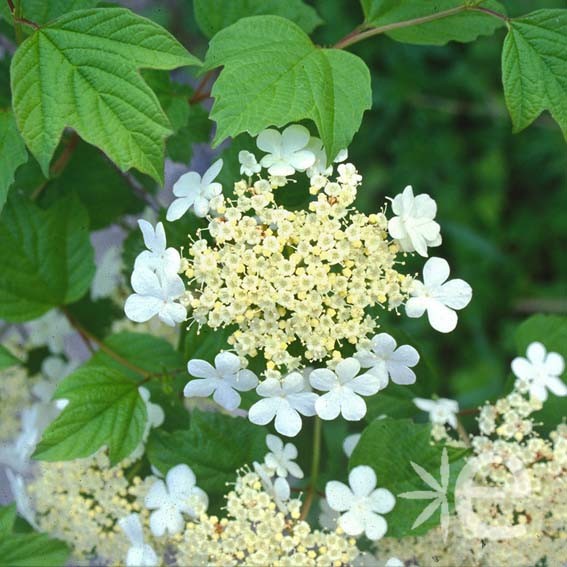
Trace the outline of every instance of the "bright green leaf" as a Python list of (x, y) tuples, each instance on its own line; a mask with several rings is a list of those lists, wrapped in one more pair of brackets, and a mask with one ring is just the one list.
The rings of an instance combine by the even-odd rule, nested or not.
[(13, 567), (64, 567), (70, 554), (70, 550), (64, 542), (55, 539), (51, 539), (45, 534), (31, 533), (29, 534), (13, 534), (5, 538), (0, 539), (0, 561), (2, 565)]
[(0, 219), (0, 266), (0, 317), (13, 322), (25, 321), (39, 317), (52, 308), (77, 301), (88, 289), (95, 270), (93, 259), (94, 252), (89, 239), (89, 226), (87, 213), (75, 196), (61, 200), (44, 212), (27, 199), (15, 196), (9, 199)]
[(323, 22), (313, 7), (306, 4), (301, 0), (194, 0), (195, 18), (200, 28), (206, 36), (210, 38), (220, 31), (236, 22), (241, 18), (258, 15), (275, 15), (284, 17), (294, 22), (308, 34)]
[(50, 162), (64, 127), (72, 127), (86, 141), (100, 148), (123, 170), (135, 167), (159, 181), (163, 181), (164, 139), (171, 132), (168, 120), (160, 106), (157, 97), (136, 71), (140, 68), (171, 69), (186, 65), (198, 65), (199, 61), (191, 55), (165, 30), (156, 24), (123, 8), (103, 8), (72, 12), (37, 30), (19, 47), (12, 61), (12, 85), (14, 109), (18, 126), (28, 147), (48, 176)]
[(511, 20), (509, 31), (504, 43), (502, 54), (502, 76), (506, 104), (511, 116), (515, 132), (521, 131), (537, 118), (544, 110), (548, 110), (560, 126), (564, 136), (567, 140), (567, 10), (557, 9), (535, 11), (519, 19)]
[(27, 152), (23, 141), (17, 129), (12, 111), (6, 110), (0, 110), (0, 212), (1, 212), (7, 197), (8, 191), (14, 180), (14, 175), (17, 168), (27, 161)]
[(193, 411), (191, 415), (191, 424), (189, 430), (181, 430), (170, 433), (159, 430), (152, 431), (147, 447), (147, 454), (151, 463), (164, 473), (177, 464), (186, 463), (194, 470), (198, 485), (204, 489), (214, 501), (221, 503), (222, 497), (226, 492), (226, 483), (234, 482), (237, 469), (256, 460), (262, 460), (266, 452), (265, 437), (267, 432), (264, 428), (251, 424), (248, 420), (241, 417), (232, 417), (218, 413)]
[(368, 398), (366, 403), (368, 410), (365, 419), (369, 422), (384, 415), (394, 418), (404, 418), (414, 416), (418, 411), (412, 399), (417, 395), (406, 386), (402, 386), (394, 384), (389, 384), (387, 388), (381, 391), (377, 394)]
[(431, 18), (431, 21), (403, 27), (385, 32), (391, 38), (404, 43), (432, 45), (443, 45), (450, 41), (467, 42), (473, 41), (481, 35), (492, 35), (496, 29), (505, 25), (503, 20), (483, 12), (470, 9), (472, 5), (479, 5), (505, 15), (505, 9), (499, 2), (491, 0), (472, 2), (465, 0), (438, 0), (434, 2), (422, 0), (361, 0), (365, 16), (365, 23), (371, 27), (380, 27), (422, 18)]
[[(439, 481), (443, 446), (431, 444), (430, 431), (432, 427), (428, 424), (419, 425), (409, 420), (380, 419), (373, 422), (366, 428), (349, 461), (349, 469), (359, 465), (367, 465), (373, 468), (377, 477), (378, 486), (390, 490), (396, 498), (396, 505), (392, 511), (384, 516), (388, 524), (388, 537), (418, 536), (425, 533), (439, 522), (440, 512), (436, 511), (431, 518), (415, 529), (411, 529), (414, 522), (430, 500), (401, 499), (398, 495), (404, 492), (431, 490), (418, 475), (410, 463), (415, 462)], [(456, 479), (465, 462), (464, 458), (468, 450), (446, 447), (450, 466), (449, 485), (447, 493), (447, 501), (453, 503)]]
[(335, 49), (322, 49), (315, 46), (304, 32), (293, 22), (277, 16), (257, 16), (243, 19), (220, 32), (211, 40), (205, 63), (206, 70), (224, 66), (211, 92), (215, 100), (210, 117), (217, 122), (216, 145), (227, 137), (244, 132), (256, 135), (268, 126), (279, 127), (308, 118), (316, 124), (328, 155), (333, 157), (343, 148), (347, 147), (360, 125), (363, 112), (371, 107), (370, 73), (364, 62), (355, 55)]
[(21, 363), (21, 361), (13, 355), (10, 352), (7, 348), (0, 344), (0, 370), (2, 370)]
[(54, 398), (70, 400), (68, 404), (58, 418), (47, 428), (33, 455), (36, 459), (49, 461), (70, 460), (91, 455), (103, 446), (108, 446), (110, 462), (115, 464), (131, 454), (141, 441), (147, 417), (146, 406), (138, 391), (138, 384), (118, 371), (102, 366), (87, 366), (79, 369), (62, 381), (55, 391)]
[(15, 503), (10, 505), (0, 507), (0, 540), (4, 537), (12, 532), (16, 518), (16, 507)]

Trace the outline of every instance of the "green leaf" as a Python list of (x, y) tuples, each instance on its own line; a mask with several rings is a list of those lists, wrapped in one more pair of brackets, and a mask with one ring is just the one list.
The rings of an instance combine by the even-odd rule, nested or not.
[(91, 229), (96, 230), (106, 227), (125, 214), (133, 214), (141, 212), (145, 205), (144, 201), (137, 197), (123, 174), (97, 149), (84, 143), (80, 142), (60, 177), (50, 180), (44, 192), (44, 202), (49, 203), (50, 199), (58, 198), (62, 195), (76, 194), (88, 211)]
[[(60, 16), (76, 10), (91, 8), (97, 6), (98, 0), (20, 0), (20, 3), (23, 17), (39, 25), (43, 25), (55, 19)], [(6, 20), (13, 24), (13, 17), (6, 3), (4, 3), (7, 9), (1, 14), (6, 17)]]
[(412, 399), (417, 395), (413, 391), (406, 386), (402, 386), (394, 384), (389, 384), (387, 388), (375, 395), (368, 398), (367, 403), (368, 410), (365, 419), (369, 422), (384, 415), (394, 418), (405, 418), (414, 416), (418, 411)]
[(199, 27), (208, 38), (212, 38), (218, 32), (245, 17), (260, 15), (275, 15), (284, 17), (294, 22), (309, 35), (317, 26), (321, 25), (322, 21), (313, 7), (306, 4), (301, 0), (194, 0), (195, 18)]
[(76, 197), (64, 198), (44, 212), (27, 199), (14, 196), (10, 198), (0, 219), (0, 266), (0, 317), (12, 322), (25, 321), (39, 317), (50, 309), (76, 301), (88, 290), (95, 271), (93, 259), (94, 253), (89, 238), (87, 213)]
[(385, 32), (391, 38), (404, 43), (432, 45), (443, 45), (450, 41), (467, 42), (473, 41), (481, 35), (492, 35), (496, 29), (505, 25), (503, 20), (483, 12), (471, 10), (470, 8), (479, 5), (505, 15), (505, 8), (498, 2), (491, 0), (473, 2), (465, 0), (437, 0), (433, 2), (422, 0), (361, 0), (367, 26), (380, 27), (416, 19), (432, 17), (432, 21), (401, 28)]
[(191, 55), (165, 30), (156, 24), (123, 8), (102, 8), (72, 12), (37, 30), (20, 45), (12, 61), (11, 73), (14, 109), (18, 126), (27, 145), (40, 164), (45, 175), (49, 173), (49, 164), (64, 128), (71, 127), (87, 142), (101, 148), (123, 171), (133, 167), (163, 182), (164, 139), (171, 132), (169, 122), (153, 92), (136, 71), (140, 68), (171, 69), (186, 65), (198, 65), (199, 61)]
[[(404, 492), (431, 490), (418, 475), (410, 463), (415, 462), (439, 481), (443, 446), (431, 444), (430, 435), (431, 425), (419, 425), (409, 420), (380, 419), (373, 422), (366, 428), (349, 461), (349, 469), (362, 464), (373, 468), (377, 476), (378, 487), (388, 488), (396, 498), (396, 504), (392, 512), (385, 515), (388, 526), (388, 537), (418, 536), (423, 534), (439, 523), (440, 512), (436, 512), (431, 518), (415, 529), (411, 529), (414, 522), (430, 500), (401, 499), (398, 495)], [(465, 462), (464, 457), (469, 451), (446, 446), (450, 465), (449, 486), (447, 493), (447, 501), (451, 504), (454, 498), (454, 488), (457, 477)]]
[(10, 352), (7, 348), (0, 344), (0, 370), (2, 370), (21, 363), (21, 361), (13, 355)]
[(12, 532), (16, 518), (16, 507), (15, 503), (10, 505), (0, 507), (0, 541), (6, 536)]
[(245, 131), (255, 136), (269, 125), (279, 127), (308, 118), (316, 124), (328, 155), (333, 157), (343, 148), (347, 147), (360, 125), (363, 112), (371, 107), (370, 73), (364, 62), (355, 55), (335, 49), (322, 49), (315, 46), (304, 32), (293, 22), (277, 16), (257, 16), (243, 19), (220, 32), (211, 40), (205, 63), (205, 70), (224, 66), (212, 89), (214, 100), (211, 116), (218, 124), (214, 144)]
[(187, 118), (186, 123), (182, 126), (171, 136), (167, 139), (166, 146), (166, 153), (173, 161), (188, 164), (193, 156), (192, 145), (198, 143), (207, 143), (210, 139), (211, 128), (212, 124), (208, 117), (208, 113), (201, 105), (187, 105), (189, 112)]
[(567, 10), (561, 9), (537, 10), (521, 18), (511, 20), (502, 53), (502, 77), (506, 104), (511, 116), (515, 132), (521, 131), (536, 119), (544, 110), (548, 110), (561, 128), (566, 140), (567, 137)]
[[(515, 335), (515, 340), (518, 355), (525, 358), (527, 348), (533, 341), (541, 342), (548, 352), (557, 352), (567, 360), (567, 316), (537, 314), (531, 317), (519, 326)], [(543, 432), (549, 432), (562, 422), (566, 413), (567, 404), (565, 398), (549, 393), (549, 397), (543, 405), (543, 409), (533, 414), (535, 422), (542, 425), (537, 427)], [(567, 383), (567, 373), (563, 373), (562, 379)]]
[(101, 298), (93, 301), (87, 294), (82, 299), (77, 302), (67, 306), (67, 311), (85, 328), (98, 338), (104, 338), (109, 332), (114, 321), (124, 317), (123, 305), (118, 305), (109, 298)]
[(69, 403), (57, 419), (47, 428), (33, 455), (35, 459), (49, 461), (70, 460), (91, 455), (104, 445), (108, 446), (111, 464), (115, 464), (131, 454), (141, 440), (147, 417), (146, 406), (138, 391), (138, 384), (118, 371), (102, 366), (87, 366), (79, 369), (63, 380), (57, 388), (54, 395), (54, 399), (67, 399)]
[(3, 565), (14, 567), (63, 567), (66, 563), (70, 554), (70, 550), (64, 542), (54, 539), (49, 538), (46, 534), (31, 533), (29, 534), (13, 534), (4, 539), (0, 539), (0, 560)]
[[(168, 430), (187, 426), (189, 415), (183, 404), (182, 390), (189, 379), (182, 355), (174, 349), (172, 345), (164, 339), (147, 334), (127, 332), (122, 332), (109, 336), (104, 343), (123, 358), (148, 372), (155, 374), (162, 374), (159, 379), (151, 380), (143, 385), (151, 392), (151, 402), (159, 404), (165, 412), (165, 421), (162, 427)], [(104, 352), (99, 349), (87, 363), (86, 366), (104, 366), (122, 373), (132, 379), (139, 381), (140, 377), (136, 372), (124, 366)]]
[(193, 469), (197, 478), (197, 482), (209, 495), (214, 503), (222, 504), (222, 495), (226, 494), (226, 483), (234, 482), (237, 470), (246, 464), (250, 465), (254, 460), (262, 460), (267, 451), (265, 444), (265, 437), (267, 432), (264, 428), (251, 424), (247, 419), (240, 417), (232, 417), (218, 413), (193, 411), (191, 415), (191, 424), (189, 429), (169, 433), (159, 430), (152, 431), (147, 447), (147, 454), (151, 463), (164, 473), (177, 464), (186, 463)]
[(13, 114), (10, 110), (0, 110), (0, 213), (5, 203), (9, 189), (13, 182), (15, 172), (19, 166), (26, 162), (27, 158), (27, 152), (23, 141), (17, 129)]

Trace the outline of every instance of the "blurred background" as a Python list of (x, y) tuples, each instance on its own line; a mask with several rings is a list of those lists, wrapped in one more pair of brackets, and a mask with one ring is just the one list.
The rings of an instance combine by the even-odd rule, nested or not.
[[(470, 282), (475, 293), (471, 305), (459, 314), (460, 324), (455, 332), (445, 337), (431, 330), (424, 319), (412, 320), (392, 314), (384, 316), (384, 327), (390, 330), (390, 322), (409, 336), (423, 354), (433, 378), (430, 387), (440, 395), (457, 398), (467, 408), (502, 393), (509, 371), (509, 362), (515, 354), (513, 334), (518, 324), (534, 313), (567, 314), (567, 233), (566, 144), (558, 127), (546, 114), (520, 134), (514, 135), (504, 102), (500, 74), (500, 52), (506, 29), (501, 29), (492, 37), (482, 37), (470, 44), (451, 44), (441, 47), (425, 47), (400, 44), (382, 35), (350, 47), (372, 69), (373, 109), (365, 114), (362, 126), (348, 152), (364, 178), (357, 205), (367, 213), (378, 209), (410, 183), (416, 193), (427, 193), (436, 199), (444, 243), (435, 253), (448, 259), (454, 276)], [(156, 199), (162, 204), (169, 202), (172, 183), (187, 169), (205, 170), (214, 154), (205, 142), (211, 131), (205, 112), (192, 109), (189, 125), (199, 123), (199, 136), (189, 132), (177, 141), (182, 149), (168, 144), (168, 159), (165, 191), (158, 192)], [(171, 0), (163, 2), (133, 1), (122, 3), (164, 25), (199, 58), (204, 56), (208, 42), (196, 25), (191, 1)], [(364, 19), (359, 4), (353, 0), (315, 0), (310, 2), (325, 21), (312, 36), (319, 45), (332, 45)], [(94, 237), (98, 258), (128, 235), (128, 226), (105, 217), (102, 193), (116, 181), (96, 178), (100, 191), (89, 209), (94, 211), (94, 227), (106, 230)], [(75, 175), (76, 186), (94, 182), (82, 178), (81, 160), (88, 160), (94, 181), (100, 158), (95, 149), (80, 147), (62, 177)], [(519, 15), (544, 7), (567, 7), (565, 0), (515, 0), (504, 2), (510, 15)], [(42, 184), (39, 171), (32, 165), (20, 167), (16, 184), (22, 191)], [(127, 181), (138, 190), (156, 191), (146, 178), (133, 174)], [(42, 199), (54, 198), (65, 184), (50, 180)], [(199, 80), (182, 72), (173, 74), (176, 82), (194, 85)], [(140, 207), (124, 196), (123, 212), (139, 212)], [(10, 32), (3, 23), (0, 31), (9, 50)], [(115, 192), (108, 197), (115, 200), (124, 193)], [(408, 266), (416, 272), (421, 263)], [(124, 261), (128, 265), (128, 245)], [(139, 243), (130, 247), (138, 251)]]

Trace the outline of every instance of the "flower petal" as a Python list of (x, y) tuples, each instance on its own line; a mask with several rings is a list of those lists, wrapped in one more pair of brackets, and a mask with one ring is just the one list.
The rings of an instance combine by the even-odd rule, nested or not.
[(395, 504), (395, 498), (392, 493), (388, 490), (384, 488), (379, 488), (372, 492), (369, 498), (371, 502), (372, 508), (373, 511), (382, 514), (390, 512), (394, 508)]
[(261, 150), (270, 153), (280, 152), (282, 141), (282, 136), (277, 130), (273, 129), (265, 129), (258, 135), (256, 141), (257, 147)]
[(173, 501), (174, 501), (180, 497), (185, 497), (196, 484), (196, 476), (190, 467), (185, 464), (179, 464), (169, 470), (166, 476), (166, 481), (169, 493)]
[(341, 402), (340, 393), (335, 390), (331, 390), (331, 391), (318, 398), (315, 403), (315, 411), (320, 418), (326, 420), (333, 420), (337, 418), (341, 411)]
[(432, 289), (442, 285), (448, 278), (450, 274), (450, 268), (448, 262), (444, 259), (437, 257), (431, 257), (425, 264), (423, 268), (423, 282), (427, 288)]
[(219, 174), (223, 166), (223, 159), (218, 159), (211, 165), (203, 175), (201, 183), (202, 187), (206, 187), (212, 183)]
[(258, 379), (254, 372), (247, 369), (243, 369), (238, 372), (234, 380), (231, 381), (232, 386), (236, 389), (243, 392), (251, 390), (255, 388), (258, 384)]
[(427, 310), (428, 318), (431, 327), (440, 332), (444, 333), (448, 333), (452, 331), (456, 328), (458, 317), (455, 311), (437, 301), (434, 300), (430, 302)]
[(376, 335), (372, 339), (372, 349), (374, 353), (384, 359), (389, 359), (394, 352), (397, 344), (395, 340), (392, 336), (387, 333), (381, 333)]
[(559, 376), (562, 375), (565, 369), (565, 361), (563, 357), (559, 354), (554, 352), (549, 352), (546, 358), (544, 365), (547, 372), (551, 375)]
[(374, 541), (381, 539), (385, 535), (387, 531), (387, 523), (385, 519), (381, 516), (376, 514), (369, 514), (364, 517), (365, 533), (366, 537), (371, 540)]
[(528, 347), (526, 353), (527, 357), (529, 361), (535, 364), (544, 364), (545, 359), (547, 353), (544, 345), (540, 342), (535, 341), (531, 343)]
[(185, 387), (183, 392), (185, 397), (207, 397), (211, 395), (215, 390), (217, 386), (214, 379), (196, 379), (188, 382)]
[(302, 426), (302, 421), (298, 412), (294, 409), (291, 406), (286, 400), (282, 400), (277, 411), (274, 425), (276, 430), (280, 434), (292, 437), (298, 434)]
[[(367, 409), (365, 401), (358, 395), (345, 388), (342, 393), (341, 408), (341, 413), (344, 419), (348, 421), (359, 421), (366, 415)], [(376, 378), (377, 382), (378, 378)]]
[(391, 378), (392, 382), (401, 385), (407, 385), (415, 383), (416, 379), (415, 372), (407, 366), (403, 364), (394, 362), (390, 362), (388, 365), (388, 372)]
[(370, 495), (376, 487), (376, 483), (377, 481), (375, 472), (371, 467), (364, 465), (359, 465), (352, 469), (349, 474), (349, 483), (354, 495), (358, 497), (364, 497)]
[(338, 385), (338, 380), (336, 374), (332, 371), (323, 367), (322, 369), (316, 369), (311, 372), (309, 376), (309, 381), (312, 387), (322, 391), (330, 391)]
[(402, 345), (391, 355), (388, 361), (388, 368), (391, 363), (396, 364), (401, 364), (407, 366), (412, 367), (418, 364), (420, 358), (417, 350), (413, 347), (409, 345)]
[(325, 497), (330, 508), (338, 512), (343, 512), (350, 509), (353, 499), (353, 494), (350, 488), (342, 482), (336, 481), (330, 481), (326, 483), (325, 493)]
[(266, 398), (258, 401), (250, 407), (248, 417), (251, 422), (258, 425), (265, 425), (274, 419), (281, 402), (281, 398)]
[(462, 309), (468, 305), (472, 298), (472, 288), (468, 283), (461, 279), (454, 279), (443, 284), (440, 288), (433, 296), (450, 308), (459, 310)]
[(430, 299), (425, 297), (410, 297), (406, 303), (405, 306), (406, 315), (411, 318), (418, 318), (422, 316), (430, 302)]
[(337, 376), (340, 383), (345, 384), (351, 381), (357, 375), (360, 370), (360, 363), (354, 358), (350, 357), (340, 361), (336, 366), (335, 373)]
[(241, 363), (239, 358), (236, 354), (229, 352), (223, 352), (216, 355), (215, 360), (215, 366), (217, 371), (220, 376), (224, 376), (233, 375), (237, 373), (241, 368)]
[(183, 216), (192, 205), (195, 199), (190, 199), (186, 197), (182, 197), (177, 199), (176, 199), (169, 205), (166, 216), (167, 221), (171, 222), (177, 220)]
[(524, 380), (528, 380), (532, 379), (535, 374), (535, 370), (533, 366), (526, 358), (522, 357), (517, 357), (512, 360), (511, 367), (513, 374), (518, 378)]
[(218, 378), (218, 375), (214, 367), (208, 362), (204, 360), (194, 359), (189, 361), (187, 365), (188, 373), (193, 376), (199, 378)]
[(557, 396), (562, 397), (567, 395), (567, 385), (559, 377), (555, 376), (547, 376), (545, 380), (545, 385), (551, 392)]
[(164, 480), (158, 479), (153, 483), (145, 497), (144, 502), (145, 507), (151, 510), (160, 508), (169, 502), (169, 497)]
[(221, 382), (217, 387), (213, 396), (214, 401), (222, 407), (228, 411), (232, 411), (238, 408), (241, 402), (241, 396), (233, 388), (228, 385)]
[(191, 205), (195, 197), (199, 194), (201, 186), (201, 176), (197, 173), (193, 171), (184, 174), (177, 180), (173, 186), (173, 194), (177, 197), (181, 197), (188, 198), (189, 206)]
[(315, 154), (308, 150), (304, 150), (293, 153), (289, 160), (291, 166), (295, 169), (299, 171), (303, 171), (307, 169), (313, 165), (315, 161)]
[(296, 124), (286, 127), (281, 136), (282, 146), (285, 153), (298, 152), (308, 145), (310, 138), (309, 130), (306, 127)]
[(372, 372), (368, 372), (354, 378), (346, 387), (357, 394), (365, 396), (375, 395), (382, 387), (382, 381), (379, 376), (379, 375)]
[(349, 511), (342, 515), (341, 515), (338, 521), (338, 525), (343, 529), (345, 533), (352, 536), (356, 536), (361, 535), (364, 531), (364, 526), (361, 515), (353, 511)]
[(135, 294), (129, 296), (125, 303), (124, 310), (128, 319), (135, 322), (142, 323), (149, 320), (158, 313), (162, 303), (161, 299)]

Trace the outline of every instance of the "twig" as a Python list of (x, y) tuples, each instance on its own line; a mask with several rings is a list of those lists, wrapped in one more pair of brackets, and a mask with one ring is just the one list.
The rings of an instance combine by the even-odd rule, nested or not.
[(193, 105), (197, 103), (210, 97), (210, 89), (204, 89), (209, 81), (215, 74), (215, 70), (210, 70), (202, 77), (196, 88), (194, 93), (189, 99), (189, 104)]
[(460, 438), (464, 443), (467, 447), (471, 448), (471, 442), (468, 434), (461, 421), (460, 421), (457, 416), (456, 421), (456, 429), (458, 433)]

